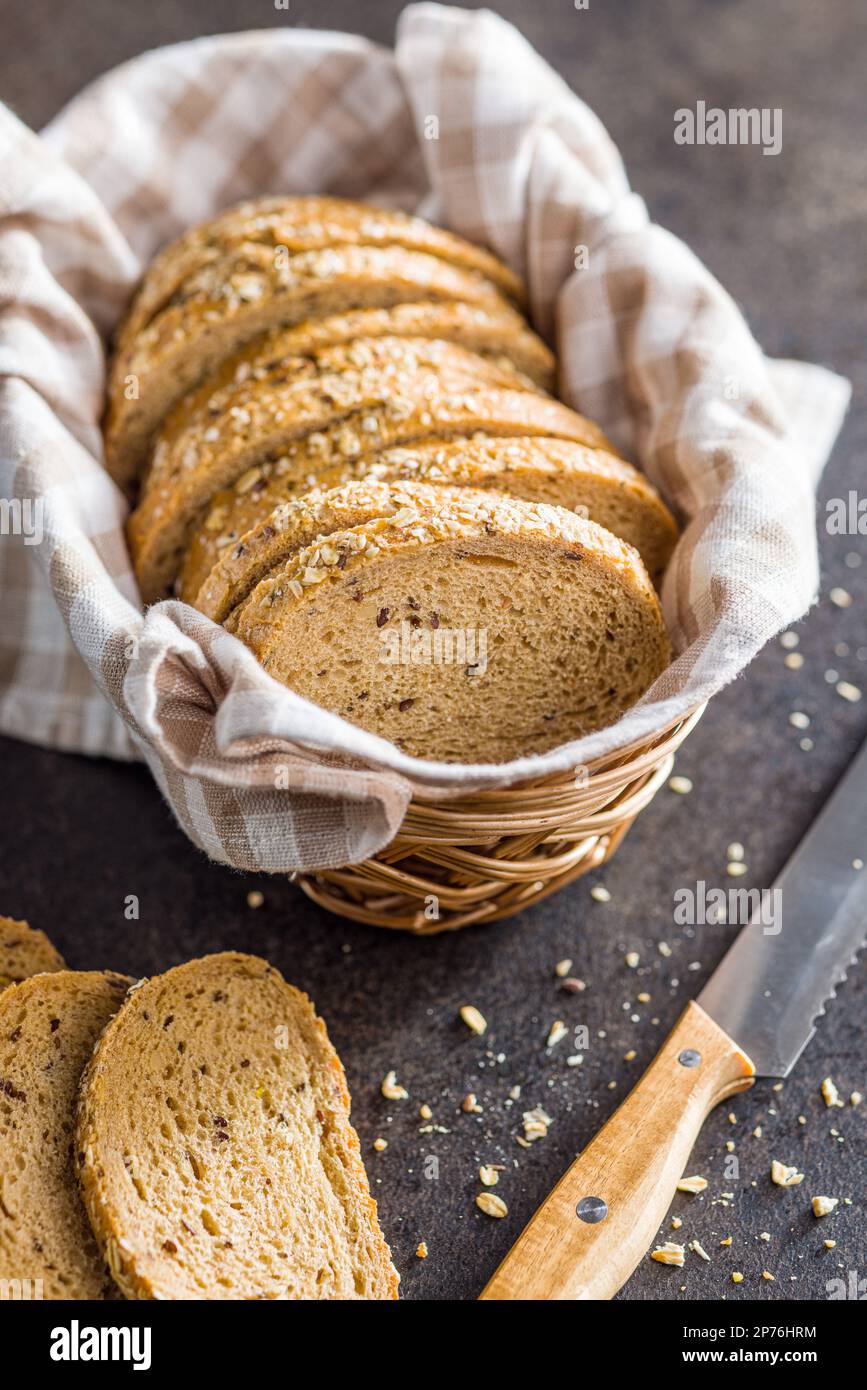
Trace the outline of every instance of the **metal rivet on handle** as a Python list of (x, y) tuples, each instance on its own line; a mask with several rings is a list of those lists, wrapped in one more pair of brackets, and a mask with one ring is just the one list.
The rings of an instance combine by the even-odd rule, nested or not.
[(596, 1224), (605, 1219), (608, 1214), (607, 1204), (601, 1197), (589, 1196), (580, 1200), (576, 1207), (576, 1213), (581, 1220), (589, 1224)]
[(685, 1049), (679, 1055), (678, 1060), (681, 1065), (687, 1067), (696, 1067), (700, 1065), (701, 1061), (701, 1054), (697, 1051), (693, 1049)]

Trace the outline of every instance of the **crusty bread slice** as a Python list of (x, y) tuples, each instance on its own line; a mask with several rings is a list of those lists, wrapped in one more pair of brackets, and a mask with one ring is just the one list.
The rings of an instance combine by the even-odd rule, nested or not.
[[(563, 439), (480, 438), (435, 441), (409, 448), (388, 450), (358, 464), (334, 468), (319, 475), (317, 495), (306, 496), (290, 483), (285, 501), (270, 509), (268, 496), (259, 497), (258, 521), (241, 536), (228, 536), (221, 524), (219, 509), (225, 502), (215, 502), (190, 545), (178, 585), (178, 595), (220, 623), (274, 565), (323, 533), (356, 522), (338, 520), (303, 539), (312, 517), (331, 516), (329, 500), (346, 490), (339, 486), (360, 478), (367, 483), (390, 483), (403, 479), (433, 484), (495, 490), (517, 498), (565, 507), (591, 519), (636, 548), (655, 583), (660, 580), (678, 535), (675, 521), (650, 482), (626, 461)], [(324, 491), (324, 514), (317, 496)]]
[(555, 383), (556, 363), (553, 354), (518, 313), (508, 305), (483, 307), (460, 302), (407, 302), (383, 309), (374, 308), (351, 310), (272, 331), (253, 340), (219, 364), (216, 370), (181, 398), (161, 428), (159, 438), (167, 442), (199, 424), (207, 425), (231, 404), (237, 391), (248, 383), (280, 384), (296, 373), (313, 374), (317, 369), (317, 356), (325, 350), (379, 338), (438, 339), (492, 359), (503, 368), (522, 373), (541, 390), (552, 391)]
[[(480, 429), (495, 433), (540, 434), (570, 438), (591, 447), (606, 447), (607, 441), (599, 428), (558, 402), (537, 393), (485, 385), (466, 368), (466, 360), (475, 356), (448, 344), (454, 364), (425, 369), (412, 362), (405, 369), (341, 372), (251, 394), (239, 415), (233, 406), (209, 428), (175, 440), (170, 448), (157, 450), (140, 504), (130, 518), (126, 532), (143, 599), (147, 604), (165, 595), (178, 573), (194, 524), (217, 492), (241, 480), (241, 486), (253, 486), (253, 472), (262, 462), (282, 456), (292, 444), (306, 437), (323, 443), (322, 467), (335, 458), (359, 457), (395, 443), (410, 442), (421, 437), (464, 434)], [(339, 426), (336, 440), (327, 435)]]
[(113, 1284), (94, 1241), (78, 1191), (72, 1154), (79, 1080), (102, 1030), (118, 1008), (131, 982), (118, 974), (62, 971), (37, 975), (0, 993), (0, 1257), (0, 1280), (29, 1280), (32, 1298), (35, 1281), (41, 1281), (43, 1298), (96, 1300), (113, 1296)]
[(396, 515), (334, 533), (282, 563), (258, 584), (228, 624), (275, 678), (303, 696), (388, 739), (410, 754), (434, 760), (493, 763), (544, 751), (613, 722), (640, 697), (668, 662), (669, 646), (657, 596), (637, 553), (599, 526), (563, 509), (453, 489), (446, 493), (435, 517), (409, 506)]
[(422, 300), (467, 302), (496, 310), (507, 302), (497, 288), (477, 272), (453, 266), (428, 254), (391, 247), (344, 246), (278, 259), (273, 249), (248, 243), (186, 280), (180, 293), (115, 358), (110, 371), (105, 437), (107, 465), (114, 479), (126, 487), (139, 475), (152, 434), (182, 395), (246, 342), (276, 327), (361, 307), (384, 307)]
[(65, 962), (44, 932), (31, 928), (27, 922), (0, 916), (0, 990), (12, 983), (19, 982), (35, 974), (65, 970)]
[(350, 1103), (343, 1068), (309, 1000), (263, 960), (231, 951), (181, 965), (136, 987), (104, 1033), (82, 1083), (77, 1136), (82, 1194), (96, 1237), (122, 1290), (130, 1297), (174, 1299), (386, 1299), (396, 1297), (397, 1279), (378, 1222), (349, 1114)]
[(525, 301), (525, 289), (519, 277), (492, 253), (462, 238), (408, 214), (338, 198), (315, 196), (271, 197), (245, 201), (192, 228), (160, 252), (147, 271), (118, 335), (120, 346), (140, 332), (177, 292), (184, 281), (236, 246), (252, 243), (284, 248), (289, 255), (348, 244), (374, 246), (396, 246), (433, 255), (449, 263), (483, 274), (519, 305)]

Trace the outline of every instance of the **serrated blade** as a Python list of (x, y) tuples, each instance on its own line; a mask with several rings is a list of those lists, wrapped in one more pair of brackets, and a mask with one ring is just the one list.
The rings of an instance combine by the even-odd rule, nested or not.
[[(759, 1075), (786, 1077), (814, 1034), (816, 1022), (867, 939), (867, 741), (773, 886), (778, 895), (755, 910), (696, 1001), (750, 1057)], [(774, 902), (780, 916), (771, 924)]]

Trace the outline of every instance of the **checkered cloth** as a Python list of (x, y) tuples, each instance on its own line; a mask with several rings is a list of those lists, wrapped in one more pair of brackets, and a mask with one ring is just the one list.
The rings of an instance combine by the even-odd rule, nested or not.
[[(355, 863), (389, 842), (414, 791), (441, 797), (581, 764), (666, 726), (733, 679), (773, 634), (806, 611), (817, 587), (813, 489), (846, 407), (849, 385), (820, 368), (766, 360), (730, 298), (686, 247), (648, 218), (602, 125), (514, 30), (493, 15), (423, 4), (404, 11), (394, 53), (352, 36), (290, 29), (210, 38), (148, 54), (96, 81), (38, 137), (0, 109), (0, 521), (0, 731), (52, 747), (147, 761), (184, 830), (211, 858), (249, 869), (280, 871)], [(237, 640), (181, 602), (165, 601), (142, 615), (123, 537), (125, 503), (103, 469), (99, 426), (107, 340), (148, 260), (165, 241), (238, 199), (281, 191), (335, 193), (416, 211), (492, 248), (528, 279), (535, 325), (559, 344), (567, 400), (598, 421), (627, 455), (639, 462), (686, 524), (662, 594), (677, 659), (620, 724), (540, 757), (492, 769), (420, 762), (280, 687)]]

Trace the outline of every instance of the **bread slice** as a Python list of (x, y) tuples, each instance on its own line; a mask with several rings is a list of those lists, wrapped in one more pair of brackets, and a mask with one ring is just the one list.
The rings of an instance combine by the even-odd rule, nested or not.
[(194, 227), (164, 249), (150, 265), (119, 333), (119, 345), (129, 341), (156, 316), (187, 280), (233, 248), (250, 242), (284, 249), (290, 255), (345, 245), (396, 246), (433, 255), (451, 264), (480, 273), (498, 285), (502, 292), (521, 305), (526, 297), (521, 279), (490, 252), (419, 218), (397, 211), (332, 197), (302, 196), (261, 198), (245, 201)]
[(94, 1241), (78, 1191), (72, 1154), (79, 1080), (99, 1035), (120, 1004), (131, 982), (118, 974), (62, 971), (37, 975), (0, 993), (0, 1275), (0, 1280), (30, 1281), (31, 1297), (35, 1281), (41, 1281), (44, 1299), (97, 1300), (113, 1296), (113, 1284)]
[(300, 695), (389, 740), (412, 755), (435, 760), (490, 764), (544, 751), (613, 722), (640, 697), (669, 661), (669, 645), (656, 593), (636, 552), (594, 523), (559, 508), (453, 489), (433, 517), (409, 506), (396, 515), (338, 532), (293, 556), (267, 575), (234, 613), (229, 625), (272, 675)]
[(246, 243), (184, 282), (182, 291), (115, 358), (110, 372), (105, 437), (107, 466), (113, 477), (125, 487), (139, 474), (153, 432), (184, 393), (249, 340), (277, 327), (361, 307), (388, 307), (405, 301), (459, 301), (495, 310), (508, 303), (494, 284), (474, 271), (461, 269), (427, 254), (394, 247), (345, 246), (279, 259), (272, 248)]
[(81, 1191), (96, 1237), (122, 1290), (128, 1297), (175, 1299), (388, 1299), (396, 1297), (398, 1279), (378, 1223), (349, 1113), (350, 1102), (343, 1069), (309, 1000), (262, 959), (228, 951), (183, 965), (137, 986), (102, 1037), (82, 1084), (77, 1135)]
[(0, 916), (0, 990), (13, 983), (21, 981), (35, 974), (65, 970), (65, 962), (43, 931), (31, 928), (27, 922)]
[(147, 604), (165, 595), (178, 573), (194, 524), (217, 492), (239, 481), (248, 488), (256, 480), (252, 471), (265, 461), (281, 458), (292, 444), (306, 437), (322, 445), (321, 466), (338, 459), (368, 455), (390, 445), (435, 436), (463, 435), (481, 429), (496, 433), (542, 434), (570, 438), (595, 448), (608, 445), (600, 429), (556, 401), (532, 392), (489, 386), (471, 374), (466, 361), (474, 356), (449, 344), (453, 364), (421, 369), (414, 360), (403, 368), (339, 373), (251, 393), (239, 416), (234, 406), (208, 428), (174, 440), (170, 448), (158, 449), (140, 504), (128, 522), (127, 535), (142, 596)]
[(178, 595), (221, 623), (234, 606), (243, 600), (270, 568), (310, 541), (299, 540), (314, 513), (319, 517), (318, 496), (325, 491), (326, 502), (336, 495), (327, 489), (361, 478), (367, 483), (390, 483), (400, 480), (494, 490), (516, 498), (561, 506), (591, 519), (636, 548), (656, 584), (668, 563), (678, 533), (675, 521), (649, 481), (628, 463), (600, 450), (591, 450), (567, 440), (477, 437), (473, 439), (437, 440), (413, 447), (388, 450), (358, 464), (334, 468), (319, 474), (315, 496), (297, 495), (298, 480), (287, 489), (287, 499), (271, 509), (267, 492), (259, 498), (258, 521), (240, 537), (226, 534), (219, 512), (226, 500), (214, 503), (188, 551), (178, 584)]
[(316, 360), (325, 350), (380, 338), (437, 339), (492, 359), (502, 368), (525, 375), (537, 388), (550, 392), (555, 384), (556, 364), (552, 353), (515, 310), (508, 305), (484, 307), (457, 302), (422, 301), (399, 304), (386, 309), (358, 309), (310, 320), (260, 336), (223, 361), (201, 384), (181, 398), (160, 430), (160, 438), (167, 442), (199, 424), (209, 425), (214, 417), (230, 406), (237, 391), (252, 382), (279, 384), (302, 372), (309, 375), (320, 369)]

